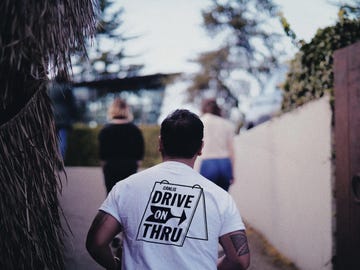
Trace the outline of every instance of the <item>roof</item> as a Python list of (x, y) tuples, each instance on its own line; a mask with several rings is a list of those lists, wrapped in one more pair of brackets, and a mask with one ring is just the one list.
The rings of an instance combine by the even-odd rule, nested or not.
[(161, 90), (168, 83), (174, 78), (181, 74), (180, 73), (166, 74), (155, 74), (143, 76), (139, 76), (120, 78), (111, 78), (88, 81), (77, 82), (73, 83), (73, 87), (86, 87), (93, 88), (97, 89), (100, 95), (102, 94), (115, 92), (128, 91), (137, 91), (147, 89), (155, 90), (157, 89)]

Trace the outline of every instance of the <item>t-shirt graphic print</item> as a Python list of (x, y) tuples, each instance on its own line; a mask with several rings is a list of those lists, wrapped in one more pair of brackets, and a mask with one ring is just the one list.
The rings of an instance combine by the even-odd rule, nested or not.
[[(205, 206), (205, 199), (202, 188), (198, 185), (188, 186), (169, 183), (166, 179), (159, 182), (155, 182), (140, 224), (138, 229), (137, 238), (138, 241), (144, 241), (154, 243), (169, 245), (182, 246), (186, 238), (191, 238), (201, 240), (207, 240), (208, 236)], [(190, 230), (192, 224), (197, 226), (197, 230)]]

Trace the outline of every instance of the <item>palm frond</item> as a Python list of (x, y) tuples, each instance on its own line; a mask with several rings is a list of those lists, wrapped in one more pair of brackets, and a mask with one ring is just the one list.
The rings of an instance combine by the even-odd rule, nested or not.
[(47, 92), (48, 72), (57, 73), (60, 69), (67, 74), (71, 66), (70, 55), (75, 50), (84, 50), (86, 40), (95, 31), (95, 16), (96, 4), (94, 0), (3, 0), (0, 3), (0, 196), (0, 236), (1, 240), (0, 251), (1, 256), (0, 269), (50, 269), (59, 270), (64, 268), (62, 241), (63, 231), (60, 220), (61, 210), (57, 197), (62, 188), (58, 168), (63, 169), (63, 164), (59, 154), (51, 104)]
[[(95, 16), (97, 4), (95, 0), (44, 0), (40, 1), (36, 0), (2, 0), (0, 3), (0, 29), (1, 33), (0, 44), (0, 71), (6, 73), (1, 73), (4, 77), (15, 72), (22, 71), (38, 79), (45, 79), (49, 66), (55, 71), (60, 70), (68, 71), (70, 66), (70, 54), (76, 50), (81, 51), (85, 51), (85, 45), (87, 38), (93, 35), (95, 28)], [(10, 80), (5, 80), (1, 83), (6, 83), (5, 87), (0, 88), (1, 105), (4, 109), (13, 97)], [(6, 65), (11, 70), (4, 69)]]
[(61, 182), (57, 170), (62, 161), (57, 150), (57, 143), (50, 103), (46, 91), (46, 86), (43, 84), (22, 110), (12, 119), (0, 127), (0, 212), (2, 217), (0, 221), (1, 234), (10, 233), (1, 237), (0, 253), (3, 257), (0, 261), (0, 269), (49, 269), (63, 269), (62, 242), (62, 231), (60, 222), (59, 207), (57, 193), (61, 188)]

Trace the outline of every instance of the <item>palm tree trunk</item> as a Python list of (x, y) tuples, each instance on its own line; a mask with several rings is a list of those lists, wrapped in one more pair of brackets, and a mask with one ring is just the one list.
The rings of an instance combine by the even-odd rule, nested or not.
[(56, 74), (59, 69), (67, 72), (70, 65), (70, 53), (77, 49), (84, 50), (86, 38), (93, 33), (95, 26), (95, 2), (91, 0), (1, 0), (0, 5), (0, 147), (0, 234), (1, 239), (0, 252), (1, 256), (0, 269), (64, 269), (61, 215), (61, 208), (57, 197), (61, 189), (61, 182), (58, 170), (64, 168), (58, 151), (57, 140), (50, 99), (47, 94), (48, 74)]

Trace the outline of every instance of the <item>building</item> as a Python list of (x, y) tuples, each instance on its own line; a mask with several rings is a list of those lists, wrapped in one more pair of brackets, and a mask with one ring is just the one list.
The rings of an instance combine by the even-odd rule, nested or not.
[(73, 91), (76, 98), (79, 114), (78, 121), (93, 126), (104, 124), (107, 120), (106, 116), (107, 108), (115, 97), (120, 97), (126, 99), (129, 104), (132, 108), (135, 122), (140, 124), (156, 124), (159, 116), (163, 100), (163, 97), (166, 85), (172, 82), (174, 78), (181, 74), (152, 74), (154, 75), (139, 76), (120, 78), (108, 78), (91, 81), (86, 81), (73, 83)]

